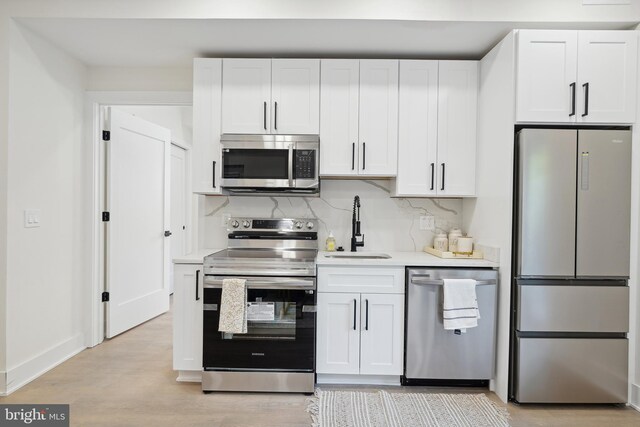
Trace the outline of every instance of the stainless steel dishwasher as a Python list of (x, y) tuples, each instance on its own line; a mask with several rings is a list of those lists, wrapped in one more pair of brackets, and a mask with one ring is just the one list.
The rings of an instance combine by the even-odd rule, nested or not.
[[(408, 268), (406, 272), (407, 276), (405, 342), (405, 374), (402, 379), (402, 385), (486, 385), (493, 376), (495, 361), (497, 284), (498, 280), (498, 272), (493, 269), (448, 268), (432, 269)], [(476, 290), (480, 317), (477, 327), (468, 329), (464, 332), (459, 330), (445, 330), (442, 317), (443, 299), (443, 282), (445, 278), (459, 279), (470, 278), (477, 280)]]

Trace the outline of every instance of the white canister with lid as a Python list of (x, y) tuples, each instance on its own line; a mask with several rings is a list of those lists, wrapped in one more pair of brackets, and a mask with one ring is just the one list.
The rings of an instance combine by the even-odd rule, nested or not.
[(473, 253), (473, 239), (470, 235), (465, 237), (463, 236), (458, 238), (457, 245), (457, 250), (456, 252), (461, 254), (470, 255)]
[(434, 239), (433, 244), (434, 249), (444, 252), (448, 251), (449, 242), (448, 241), (447, 235), (444, 233), (440, 233), (436, 235)]
[(452, 228), (449, 233), (448, 237), (449, 243), (449, 251), (453, 252), (457, 252), (458, 250), (458, 238), (462, 236), (462, 230), (458, 228)]

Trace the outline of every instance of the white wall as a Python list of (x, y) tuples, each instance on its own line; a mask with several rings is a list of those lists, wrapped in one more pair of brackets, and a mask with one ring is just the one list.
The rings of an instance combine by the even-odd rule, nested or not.
[(479, 243), (500, 248), (500, 285), (499, 289), (497, 365), (494, 386), (495, 391), (502, 400), (507, 401), (510, 310), (512, 209), (512, 194), (514, 139), (514, 67), (514, 38), (512, 32), (480, 61), (480, 85), (478, 101), (477, 192), (477, 199), (465, 199), (463, 203), (463, 213), (464, 225)]
[(139, 68), (117, 67), (89, 67), (87, 89), (93, 91), (192, 91), (192, 68)]
[(192, 131), (193, 127), (192, 106), (143, 106), (123, 105), (115, 107), (122, 110), (170, 130), (172, 140), (188, 146), (192, 146)]
[[(9, 67), (9, 122), (8, 165), (7, 302), (7, 385), (11, 391), (84, 348), (83, 331), (83, 306), (86, 302), (85, 279), (90, 260), (86, 245), (87, 236), (81, 226), (88, 214), (83, 196), (83, 183), (86, 176), (82, 160), (83, 152), (82, 127), (83, 97), (87, 71), (84, 66), (47, 42), (15, 24), (11, 24)], [(23, 228), (23, 213), (26, 208), (40, 209), (42, 215), (40, 228)]]
[(216, 196), (206, 197), (204, 230), (205, 238), (204, 247), (211, 248), (226, 247), (227, 241), (226, 227), (222, 225), (223, 215), (273, 218), (280, 217), (320, 218), (319, 245), (322, 250), (329, 232), (333, 231), (338, 246), (343, 246), (347, 252), (350, 248), (351, 222), (354, 195), (359, 195), (361, 200), (360, 218), (362, 227), (361, 231), (365, 234), (365, 247), (358, 250), (373, 251), (421, 251), (422, 247), (433, 242), (433, 232), (419, 229), (419, 216), (428, 214), (435, 215), (437, 229), (446, 231), (455, 226), (459, 227), (462, 223), (461, 211), (462, 205), (461, 199), (390, 198), (390, 180), (322, 180), (321, 197), (222, 197)]

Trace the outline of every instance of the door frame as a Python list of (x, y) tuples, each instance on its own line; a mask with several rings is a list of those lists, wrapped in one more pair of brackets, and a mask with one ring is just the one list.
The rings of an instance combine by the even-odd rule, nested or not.
[[(91, 348), (103, 342), (105, 334), (104, 304), (100, 301), (103, 287), (105, 253), (104, 248), (104, 229), (101, 215), (104, 196), (104, 185), (105, 169), (103, 165), (103, 155), (102, 132), (105, 122), (104, 107), (121, 105), (156, 106), (192, 106), (192, 92), (177, 91), (173, 92), (160, 91), (156, 92), (118, 92), (86, 91), (84, 102), (84, 131), (88, 147), (83, 150), (84, 163), (91, 168), (91, 179), (85, 187), (88, 202), (87, 209), (91, 214), (85, 216), (87, 222), (82, 226), (90, 231), (91, 265), (87, 272), (86, 282), (90, 284), (83, 292), (83, 299), (86, 303), (84, 315), (85, 345)], [(197, 221), (192, 221), (191, 233), (187, 233), (187, 243), (194, 241), (193, 237), (197, 235)], [(191, 153), (187, 146), (187, 169), (191, 167)], [(190, 194), (190, 180), (187, 180), (187, 194)], [(187, 221), (192, 219), (190, 214)]]
[[(191, 155), (190, 148), (184, 142), (171, 138), (170, 149), (174, 147), (184, 150), (185, 161), (184, 168), (185, 181), (183, 190), (186, 204), (184, 214), (184, 225), (186, 228), (186, 232), (184, 236), (184, 241), (185, 255), (191, 252), (191, 227), (192, 203), (187, 203), (192, 193), (192, 179), (190, 179), (191, 163)], [(170, 239), (170, 253), (171, 255), (173, 242)], [(175, 285), (173, 282), (173, 277), (169, 277), (169, 281)], [(171, 284), (170, 286), (170, 295), (173, 295), (175, 288), (171, 292)], [(170, 274), (173, 274), (173, 269), (170, 265)], [(173, 180), (173, 170), (171, 176)], [(170, 208), (171, 216), (173, 213)], [(170, 190), (170, 198), (171, 196), (171, 188)], [(171, 226), (169, 228), (171, 231)]]

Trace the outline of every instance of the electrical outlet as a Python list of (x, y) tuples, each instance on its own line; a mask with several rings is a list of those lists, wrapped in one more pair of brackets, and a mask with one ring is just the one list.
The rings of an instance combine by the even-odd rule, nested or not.
[(420, 230), (424, 230), (433, 231), (435, 230), (435, 219), (433, 215), (424, 215), (420, 217)]
[(41, 217), (41, 210), (37, 209), (26, 209), (24, 212), (24, 228), (31, 228), (40, 227)]
[(227, 213), (223, 213), (222, 215), (221, 226), (226, 227), (227, 227), (229, 221), (231, 217), (231, 214)]

